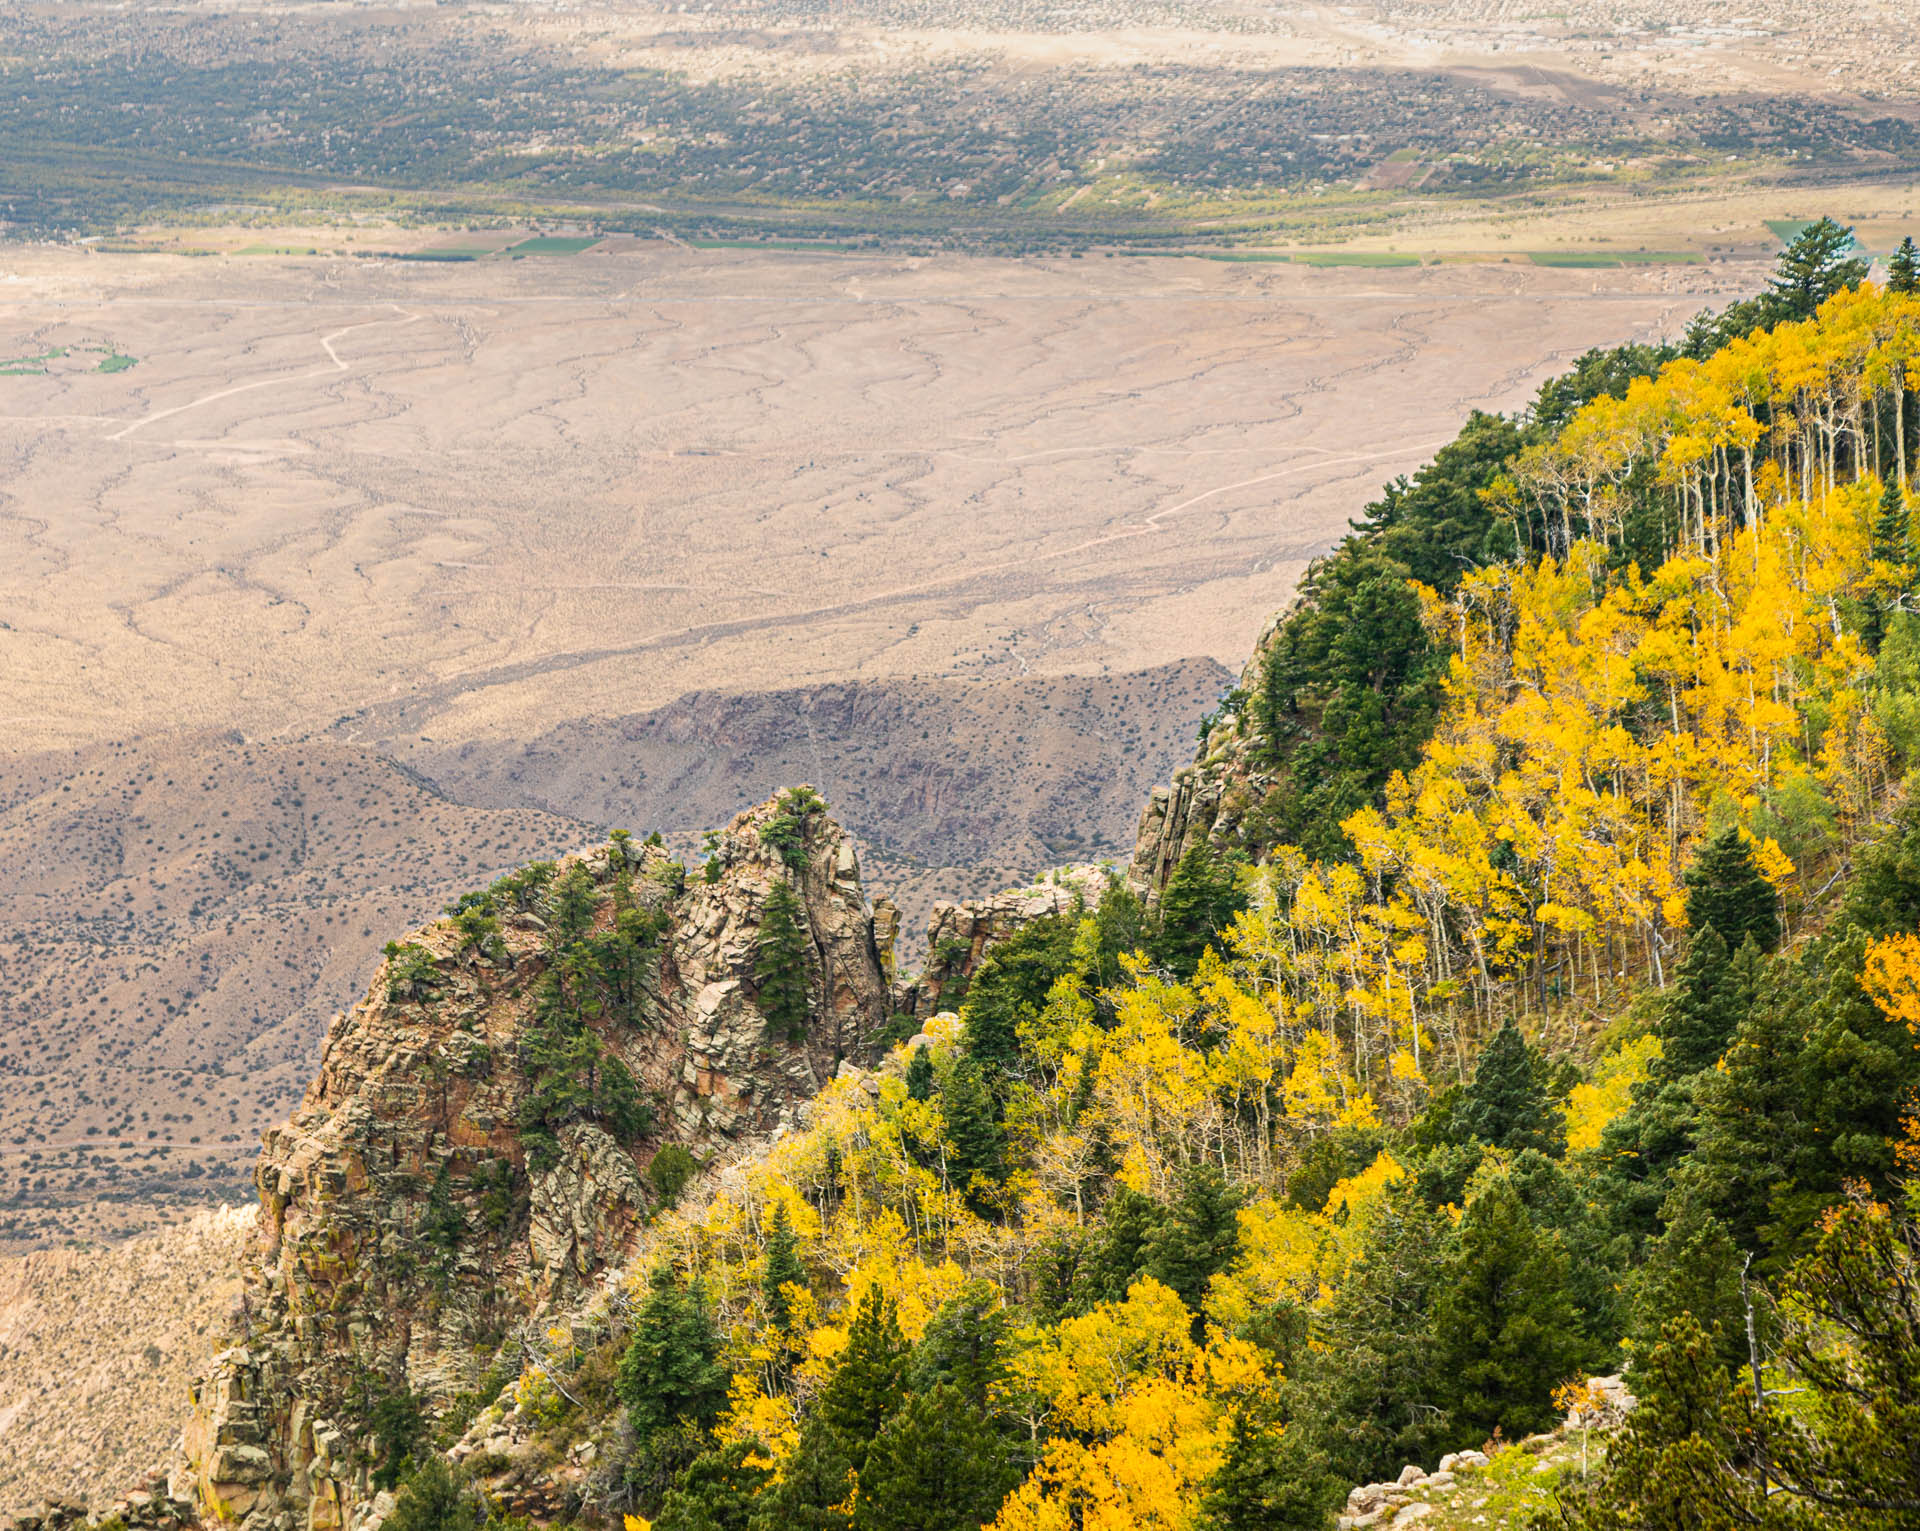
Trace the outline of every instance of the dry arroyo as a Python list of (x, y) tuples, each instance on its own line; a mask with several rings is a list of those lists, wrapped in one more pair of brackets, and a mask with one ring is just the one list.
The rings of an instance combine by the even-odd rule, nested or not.
[(240, 1256), (255, 1210), (239, 1206), (202, 1211), (183, 1222), (110, 1247), (51, 1250), (0, 1260), (0, 1515), (24, 1513), (48, 1497), (100, 1503), (164, 1462), (178, 1435), (189, 1384), (226, 1342), (231, 1309), (240, 1296)]

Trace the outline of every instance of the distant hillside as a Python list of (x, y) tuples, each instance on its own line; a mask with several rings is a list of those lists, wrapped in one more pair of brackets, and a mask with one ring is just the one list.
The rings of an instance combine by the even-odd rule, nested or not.
[(988, 684), (889, 682), (756, 694), (698, 693), (650, 714), (574, 721), (534, 740), (442, 751), (420, 740), (401, 763), (338, 741), (262, 742), (211, 733), (0, 762), (0, 1241), (0, 1252), (74, 1236), (114, 1237), (151, 1225), (156, 1205), (247, 1198), (261, 1132), (299, 1101), (330, 1018), (364, 993), (385, 941), (506, 868), (582, 846), (603, 826), (667, 830), (680, 851), (780, 785), (811, 779), (864, 845), (871, 892), (892, 894), (904, 910), (903, 953), (917, 952), (933, 902), (988, 891), (1058, 862), (1128, 857), (1139, 802), (1190, 750), (1197, 721), (1223, 690), (1227, 674), (1210, 660), (1190, 660), (1137, 674)]

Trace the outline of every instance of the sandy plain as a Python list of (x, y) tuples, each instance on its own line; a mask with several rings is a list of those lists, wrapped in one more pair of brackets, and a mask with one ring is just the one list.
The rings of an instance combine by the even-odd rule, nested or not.
[(753, 689), (875, 674), (965, 677), (1132, 669), (1191, 654), (1235, 665), (1302, 569), (1385, 478), (1418, 465), (1472, 407), (1508, 407), (1586, 346), (1675, 331), (1711, 291), (1752, 281), (1726, 266), (1573, 273), (1491, 265), (1392, 271), (1307, 271), (1190, 260), (1003, 262), (754, 255), (635, 243), (619, 254), (461, 266), (369, 261), (0, 255), (0, 357), (104, 343), (137, 360), (128, 370), (0, 377), (0, 716), (12, 748), (49, 747), (193, 726), (276, 734), (341, 720), (349, 738), (511, 734), (582, 713), (635, 710), (708, 685)]

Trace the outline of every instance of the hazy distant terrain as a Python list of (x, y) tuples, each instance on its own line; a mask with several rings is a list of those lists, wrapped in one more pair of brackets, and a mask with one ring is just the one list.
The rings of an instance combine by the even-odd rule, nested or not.
[(821, 237), (1018, 251), (1169, 237), (1343, 238), (1550, 199), (1564, 210), (1619, 194), (1676, 200), (1742, 180), (1818, 183), (1892, 174), (1910, 181), (1920, 161), (1912, 19), (1892, 0), (1848, 0), (1803, 6), (1594, 0), (1535, 11), (1479, 0), (1390, 0), (1366, 5), (1281, 7), (1238, 0), (980, 0), (937, 6), (914, 0), (482, 5), (113, 4), (41, 0), (0, 17), (0, 217), (27, 231), (115, 232), (156, 214), (188, 224), (236, 207), (282, 224), (313, 208), (381, 217), (396, 207), (451, 222), (525, 215), (592, 219), (600, 230)]
[(1717, 290), (1751, 278), (1740, 265), (1591, 272), (1491, 265), (1353, 272), (1165, 259), (1039, 262), (749, 253), (636, 242), (578, 255), (461, 264), (229, 255), (206, 260), (0, 249), (0, 354), (32, 363), (0, 373), (0, 702), (13, 752), (0, 763), (0, 1244), (143, 1227), (158, 1204), (242, 1195), (259, 1131), (304, 1090), (327, 1019), (360, 994), (386, 941), (508, 865), (575, 846), (611, 825), (668, 831), (681, 847), (784, 782), (813, 780), (864, 843), (870, 889), (898, 897), (915, 941), (932, 900), (1008, 884), (1060, 860), (1122, 858), (1146, 791), (1189, 755), (1194, 729), (1300, 571), (1389, 476), (1415, 467), (1472, 407), (1510, 407), (1584, 347), (1672, 328)]

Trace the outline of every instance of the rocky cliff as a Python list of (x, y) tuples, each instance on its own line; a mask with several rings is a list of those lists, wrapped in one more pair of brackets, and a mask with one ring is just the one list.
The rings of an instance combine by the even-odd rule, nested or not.
[[(1196, 843), (1241, 844), (1254, 853), (1263, 847), (1248, 840), (1248, 817), (1277, 785), (1277, 778), (1263, 766), (1243, 712), (1224, 709), (1202, 737), (1192, 763), (1175, 773), (1169, 785), (1154, 787), (1140, 817), (1127, 876), (1152, 900), (1163, 890), (1182, 856)], [(1265, 627), (1239, 679), (1238, 695), (1250, 695), (1259, 682), (1269, 650), (1287, 613), (1282, 611)]]
[[(350, 1526), (373, 1502), (393, 1422), (444, 1415), (475, 1389), (505, 1341), (577, 1298), (606, 1266), (626, 1256), (674, 1178), (655, 1156), (670, 1142), (706, 1158), (783, 1125), (885, 1021), (887, 990), (852, 843), (803, 788), (738, 816), (720, 836), (710, 865), (689, 875), (661, 849), (625, 840), (505, 879), (394, 947), (368, 996), (331, 1028), (319, 1074), (292, 1120), (268, 1133), (256, 1175), (262, 1211), (248, 1262), (245, 1333), (196, 1387), (174, 1491), (195, 1497), (205, 1515), (263, 1531)], [(758, 977), (769, 898), (783, 882), (796, 894), (808, 1012), (804, 1031), (775, 1031), (761, 1011)]]

